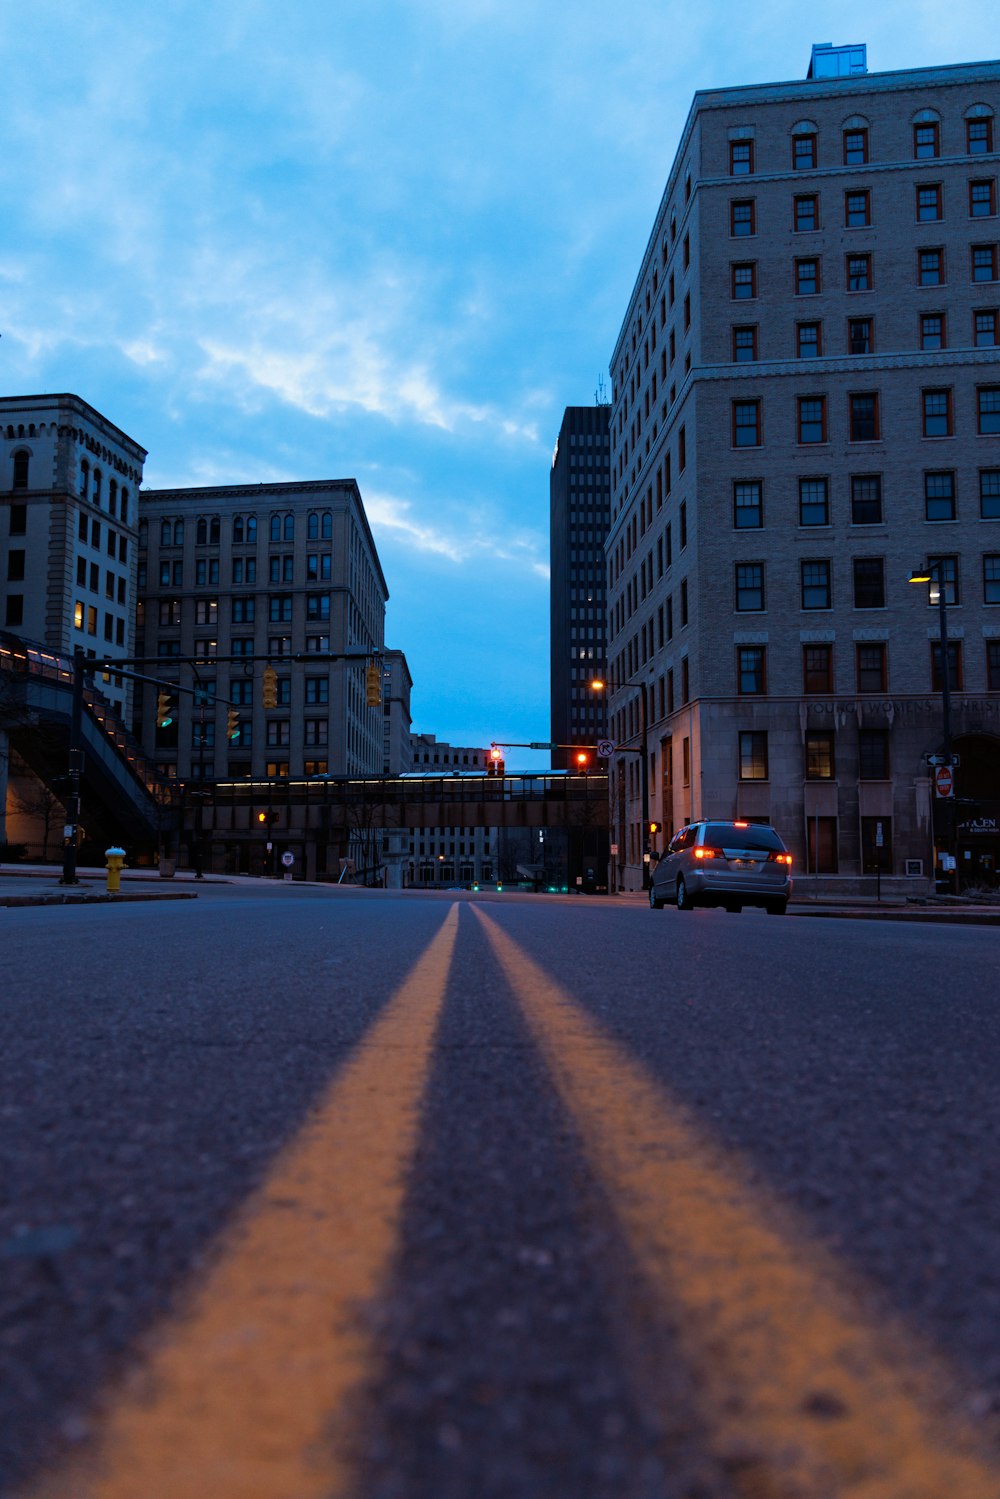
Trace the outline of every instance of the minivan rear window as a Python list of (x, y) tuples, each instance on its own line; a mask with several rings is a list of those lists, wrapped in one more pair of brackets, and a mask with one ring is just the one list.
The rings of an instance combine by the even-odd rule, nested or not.
[(744, 826), (737, 826), (732, 823), (709, 823), (705, 825), (704, 842), (707, 846), (746, 849), (760, 849), (770, 851), (784, 851), (784, 844), (773, 828), (769, 826), (752, 824)]

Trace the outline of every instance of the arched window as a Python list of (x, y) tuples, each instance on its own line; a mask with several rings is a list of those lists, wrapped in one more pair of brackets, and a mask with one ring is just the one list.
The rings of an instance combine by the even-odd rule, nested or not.
[(126, 522), (128, 518), (128, 489), (123, 485), (120, 492), (120, 517), (122, 522)]
[(85, 498), (88, 497), (89, 491), (90, 468), (87, 460), (82, 460), (80, 470), (80, 495)]
[(203, 516), (197, 520), (196, 535), (196, 545), (207, 545), (208, 533), (207, 521)]
[(172, 524), (169, 519), (165, 519), (161, 521), (160, 536), (160, 546), (169, 546), (172, 542)]
[(19, 450), (13, 454), (13, 489), (28, 489), (28, 481), (30, 454), (25, 450)]
[(216, 546), (220, 540), (220, 519), (218, 516), (210, 517), (209, 530), (209, 543)]
[(332, 538), (332, 523), (333, 519), (331, 511), (323, 512), (322, 519), (322, 539), (326, 540)]
[(95, 468), (93, 472), (93, 500), (96, 506), (101, 503), (101, 486), (102, 478), (101, 471)]
[(138, 539), (140, 548), (144, 549), (148, 547), (148, 521), (144, 519), (139, 522), (138, 533)]
[(294, 515), (289, 513), (284, 516), (284, 541), (290, 541), (294, 540)]
[(177, 546), (183, 545), (184, 535), (184, 524), (183, 520), (179, 519), (174, 522), (173, 531), (173, 544)]
[(248, 515), (246, 523), (246, 538), (248, 543), (254, 543), (257, 539), (257, 518), (253, 515)]
[(312, 540), (319, 539), (319, 515), (315, 512), (310, 512), (308, 516), (307, 535), (307, 539)]
[(117, 512), (117, 483), (113, 478), (109, 482), (109, 493), (108, 508), (110, 516), (116, 516)]
[(277, 514), (272, 514), (270, 518), (270, 542), (277, 542), (281, 540), (281, 517)]
[(244, 519), (242, 515), (235, 515), (233, 522), (233, 532), (232, 539), (234, 544), (242, 544), (244, 540)]

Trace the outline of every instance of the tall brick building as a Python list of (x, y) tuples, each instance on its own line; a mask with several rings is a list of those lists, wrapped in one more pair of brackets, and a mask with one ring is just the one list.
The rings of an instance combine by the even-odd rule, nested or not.
[[(702, 815), (769, 819), (783, 832), (796, 855), (797, 875), (857, 883), (876, 867), (904, 888), (923, 889), (949, 845), (967, 882), (994, 882), (1000, 847), (1000, 240), (997, 137), (998, 62), (866, 74), (864, 48), (815, 48), (807, 79), (696, 94), (612, 356), (612, 517), (606, 548), (612, 737), (629, 749), (645, 749), (649, 815), (670, 830)], [(930, 560), (944, 581), (948, 612), (951, 713), (960, 803), (937, 806), (926, 758), (943, 743), (939, 615), (926, 585), (911, 585), (910, 571)], [(642, 755), (619, 756), (613, 774), (612, 823), (626, 888), (643, 883)]]

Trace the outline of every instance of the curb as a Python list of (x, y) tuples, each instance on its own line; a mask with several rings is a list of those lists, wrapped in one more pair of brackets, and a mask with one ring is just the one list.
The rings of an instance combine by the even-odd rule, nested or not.
[(20, 907), (29, 906), (115, 904), (164, 900), (189, 900), (197, 898), (197, 892), (142, 892), (112, 895), (107, 893), (75, 892), (67, 890), (38, 895), (28, 894), (0, 895), (0, 907)]

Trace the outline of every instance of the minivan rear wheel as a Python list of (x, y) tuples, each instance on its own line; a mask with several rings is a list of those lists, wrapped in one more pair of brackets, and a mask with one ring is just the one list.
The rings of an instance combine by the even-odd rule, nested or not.
[(663, 908), (664, 900), (657, 895), (654, 884), (650, 884), (648, 893), (649, 897), (649, 905), (652, 910), (659, 910)]
[(679, 876), (677, 880), (676, 893), (676, 902), (678, 910), (689, 911), (693, 909), (693, 902), (689, 894), (683, 876)]

